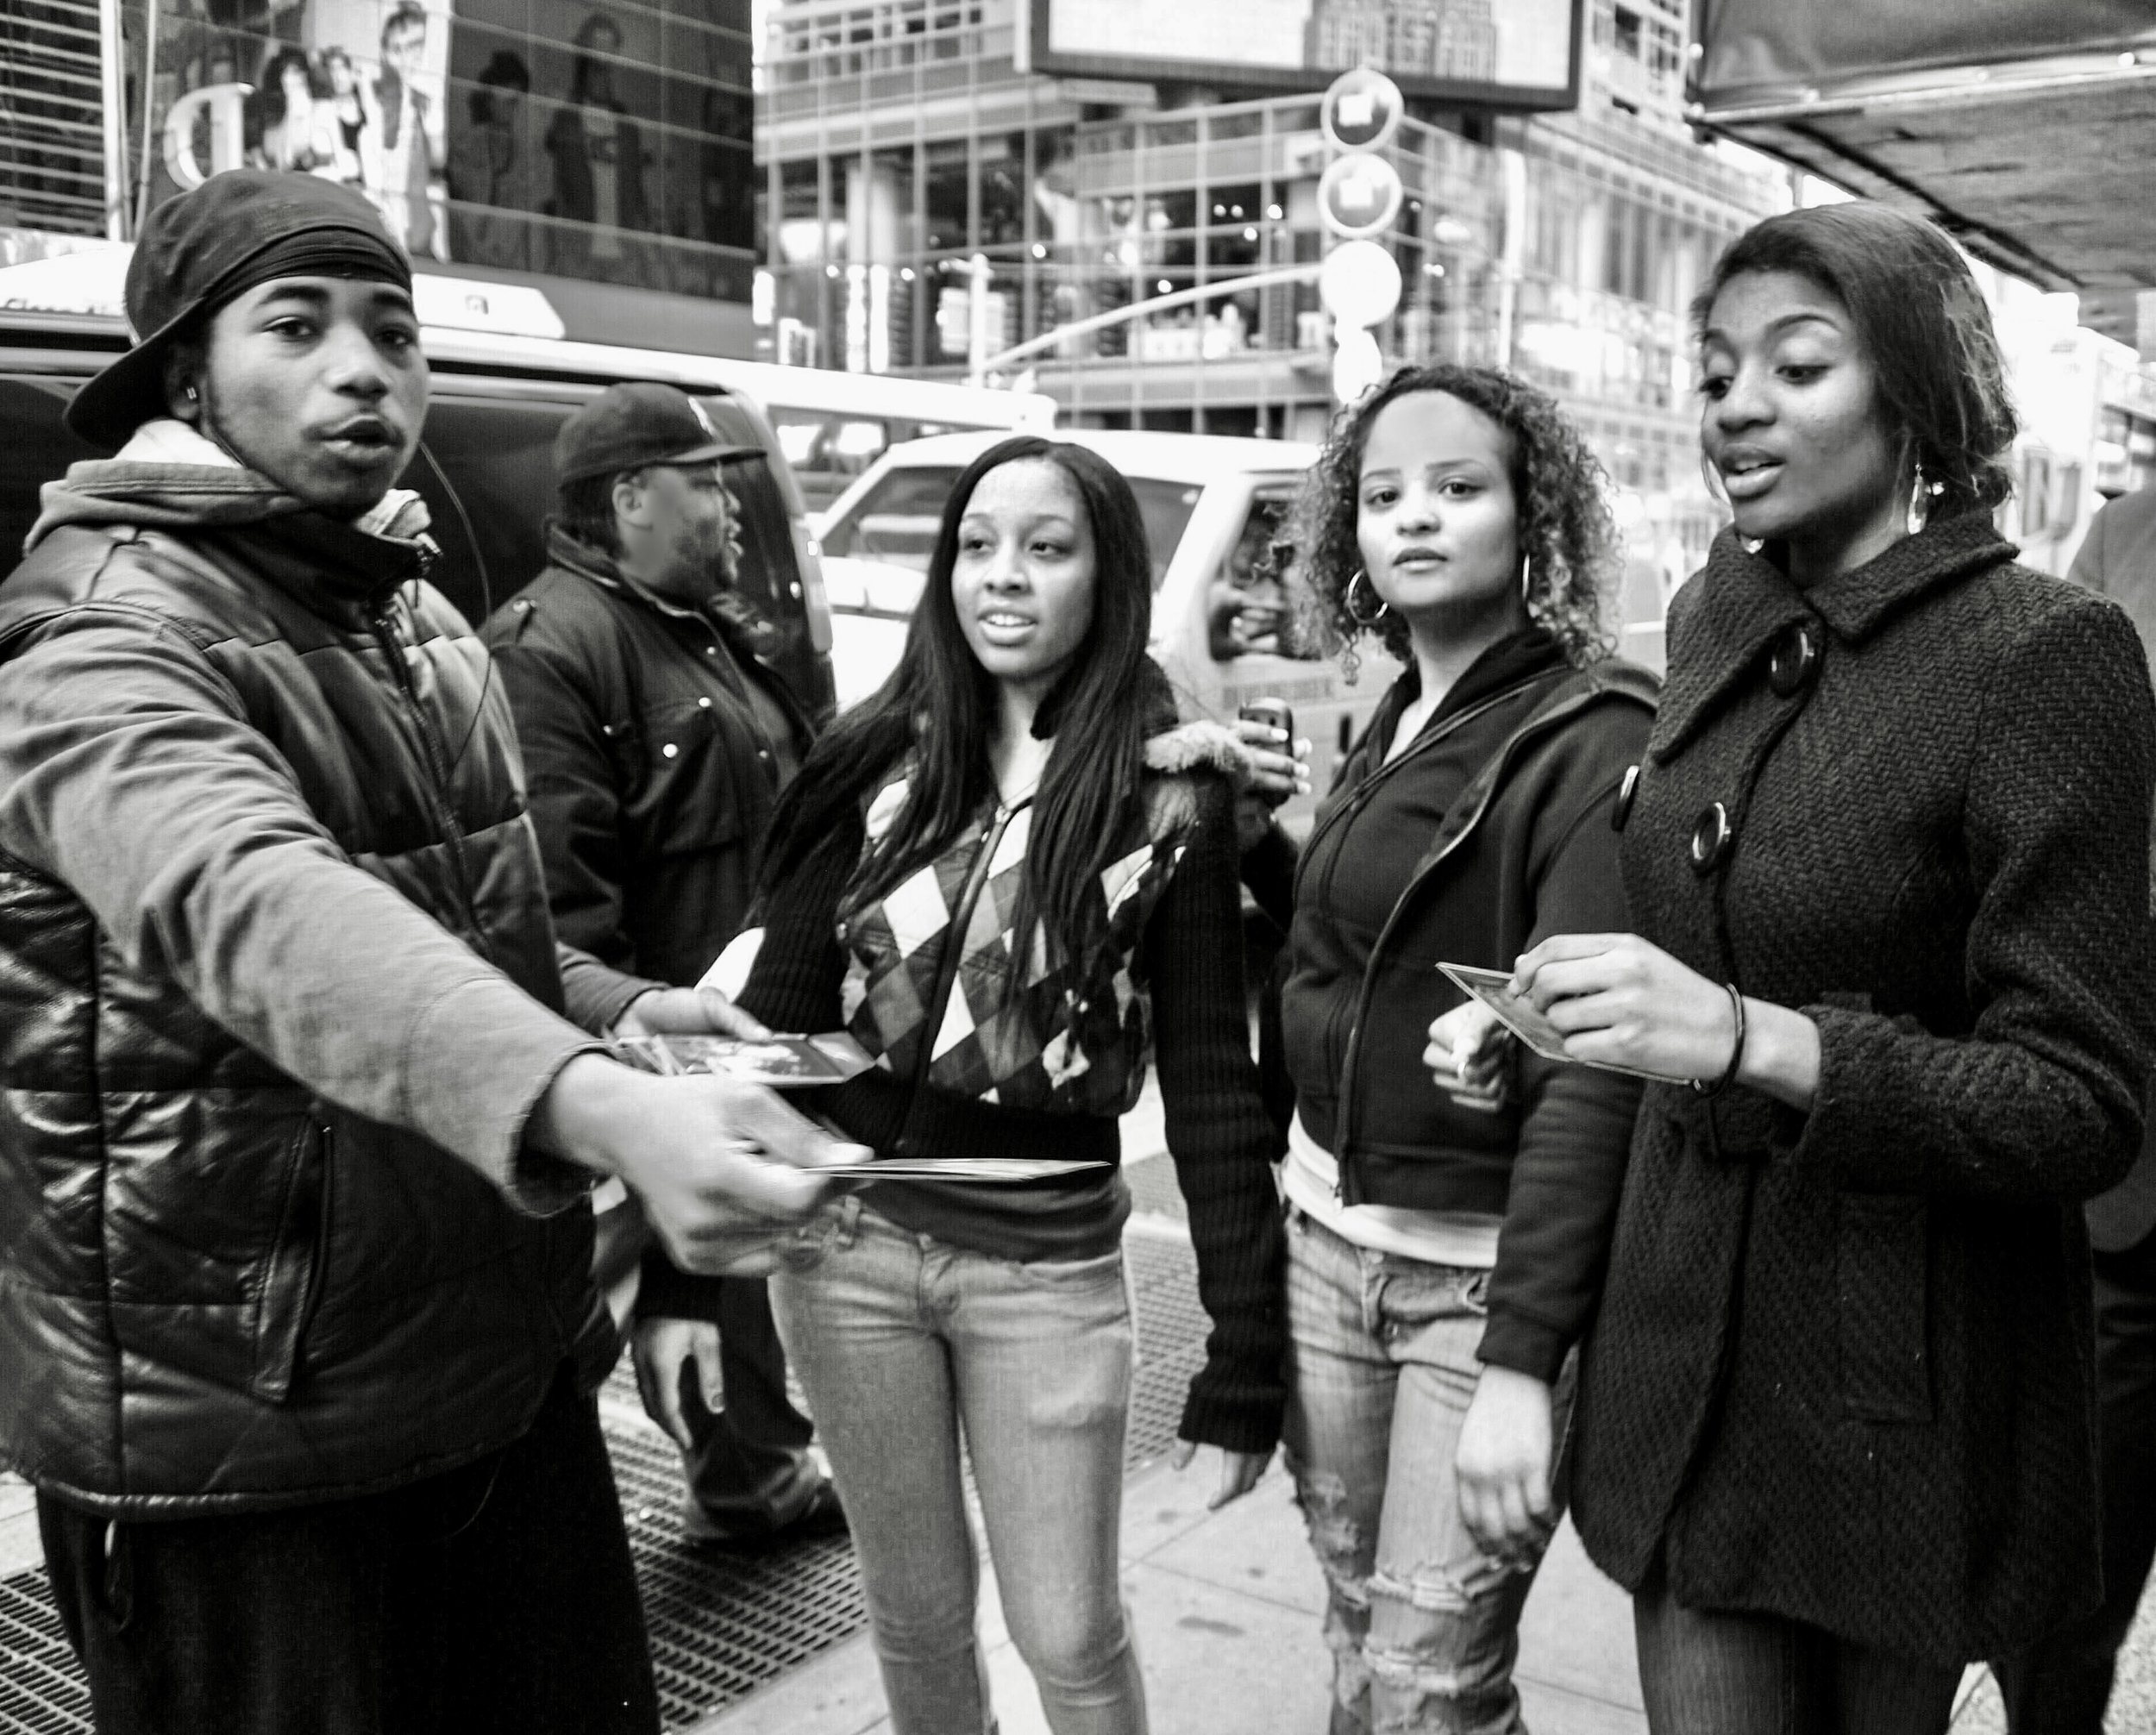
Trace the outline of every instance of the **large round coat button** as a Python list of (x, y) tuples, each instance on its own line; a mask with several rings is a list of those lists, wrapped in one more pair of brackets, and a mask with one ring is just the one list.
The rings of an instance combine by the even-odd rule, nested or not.
[(1725, 805), (1717, 800), (1703, 811), (1696, 823), (1690, 842), (1689, 855), (1694, 872), (1702, 876), (1710, 874), (1727, 859), (1733, 842), (1733, 831)]
[(1808, 685), (1815, 675), (1822, 655), (1816, 636), (1808, 623), (1794, 623), (1776, 640), (1770, 656), (1769, 674), (1771, 686), (1778, 697), (1789, 698)]
[(1621, 781), (1614, 808), (1611, 823), (1613, 830), (1621, 832), (1627, 824), (1640, 780), (1642, 767), (1639, 763), (1628, 767)]

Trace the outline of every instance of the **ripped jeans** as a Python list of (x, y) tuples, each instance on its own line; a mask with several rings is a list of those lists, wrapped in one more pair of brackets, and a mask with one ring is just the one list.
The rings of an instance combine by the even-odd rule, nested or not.
[[(1358, 1248), (1294, 1208), (1288, 1215), (1289, 1392), (1285, 1434), (1289, 1465), (1329, 1592), (1326, 1635), (1334, 1656), (1333, 1735), (1525, 1735), (1511, 1674), (1517, 1652), (1517, 1625), (1534, 1571), (1502, 1566), (1482, 1554), (1459, 1513), (1453, 1461), (1461, 1427), (1479, 1375), (1487, 1272), (1446, 1267)], [(1562, 1440), (1571, 1382), (1558, 1387), (1556, 1433)]]

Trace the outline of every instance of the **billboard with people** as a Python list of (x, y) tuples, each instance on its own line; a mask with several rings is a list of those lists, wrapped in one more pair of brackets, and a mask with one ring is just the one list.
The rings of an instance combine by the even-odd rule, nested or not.
[[(417, 261), (451, 261), (746, 301), (755, 261), (749, 0), (625, 0), (600, 8), (583, 0), (159, 0), (154, 51), (130, 80), (131, 134), (151, 146), (135, 191), (141, 209), (241, 164), (318, 175), (361, 191)], [(146, 128), (138, 104), (146, 88), (152, 105)], [(136, 41), (148, 19), (132, 8)]]
[(1577, 0), (1193, 0), (1166, 9), (1145, 0), (1021, 0), (1022, 60), (1035, 71), (1138, 79), (1175, 77), (1212, 86), (1318, 88), (1336, 72), (1363, 66), (1386, 72), (1408, 94), (1478, 107), (1525, 110), (1566, 109), (1576, 105), (1582, 9)]

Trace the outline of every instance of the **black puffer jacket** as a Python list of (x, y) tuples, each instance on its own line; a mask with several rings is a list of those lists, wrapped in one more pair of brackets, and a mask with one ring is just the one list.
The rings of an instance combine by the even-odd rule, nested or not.
[(1590, 1554), (1619, 1582), (1636, 1588), (1658, 1564), (1685, 1607), (1775, 1613), (1900, 1654), (1952, 1663), (2011, 1651), (2096, 1601), (2089, 1269), (2080, 1200), (2117, 1181), (2139, 1148), (2155, 1018), (2147, 843), (2156, 765), (2156, 708), (2140, 645), (2117, 607), (2021, 567), (1983, 513), (1937, 522), (1857, 570), (1802, 591), (1727, 531), (1671, 611), (1670, 677), (1622, 847), (1626, 886), (1638, 932), (1715, 980), (1809, 1015), (1821, 1032), (1820, 1079), (1808, 1115), (1739, 1087), (1709, 1102), (1678, 1085), (1646, 1087), (1600, 1310), (1583, 1350), (1573, 1510)]
[[(414, 546), (279, 508), (242, 471), (176, 483), (170, 467), (98, 465), (0, 597), (0, 1454), (40, 1488), (101, 1512), (157, 1516), (321, 1501), (411, 1481), (498, 1448), (525, 1429), (566, 1357), (595, 1378), (612, 1344), (590, 1279), (591, 1216), (571, 1171), (520, 1152), (523, 1117), (583, 1037), (557, 1016), (562, 987), (505, 700), (461, 618), (414, 576)], [(130, 488), (167, 503), (139, 511)]]

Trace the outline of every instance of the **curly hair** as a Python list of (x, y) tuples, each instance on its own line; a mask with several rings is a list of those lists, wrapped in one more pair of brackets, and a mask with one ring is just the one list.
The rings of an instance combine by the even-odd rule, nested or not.
[(1739, 236), (1719, 258), (1693, 307), (1695, 338), (1702, 337), (1715, 300), (1733, 279), (1750, 272), (1789, 272), (1805, 278), (1839, 300), (1848, 312), (1873, 369), (1882, 407), (1923, 473), (1942, 492), (1942, 516), (1996, 507), (2013, 487), (2011, 450), (2018, 427), (1993, 323), (1967, 263), (1946, 233), (1923, 219), (1875, 202), (1859, 200), (1787, 212), (1762, 221)]
[(1414, 393), (1436, 392), (1451, 396), (1491, 419), (1507, 435), (1510, 479), (1519, 516), (1517, 538), (1529, 570), (1526, 604), (1530, 617), (1557, 638), (1569, 661), (1581, 667), (1610, 655), (1614, 642), (1601, 617), (1616, 566), (1617, 533), (1604, 493), (1605, 472), (1577, 429), (1550, 396), (1506, 372), (1490, 367), (1437, 365), (1402, 367), (1340, 416), (1320, 456), (1307, 474), (1292, 515), (1288, 539), (1294, 547), (1294, 590), (1312, 646), (1340, 655), (1351, 669), (1354, 645), (1365, 633), (1374, 633), (1394, 656), (1404, 661), (1412, 656), (1408, 626), (1397, 612), (1388, 612), (1374, 626), (1357, 620), (1348, 608), (1349, 590), (1363, 566), (1357, 538), (1362, 459), (1376, 418), (1388, 404)]

